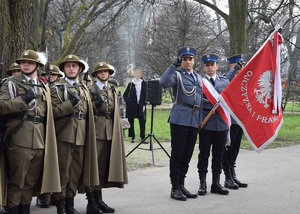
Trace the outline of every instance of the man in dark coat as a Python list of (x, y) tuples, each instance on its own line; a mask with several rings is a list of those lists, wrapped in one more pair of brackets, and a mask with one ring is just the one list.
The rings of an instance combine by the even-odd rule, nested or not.
[(146, 96), (147, 84), (144, 79), (143, 74), (141, 70), (137, 69), (134, 73), (135, 79), (134, 77), (133, 81), (128, 84), (123, 94), (123, 97), (126, 104), (126, 117), (127, 117), (130, 124), (129, 132), (128, 134), (130, 138), (131, 136), (131, 142), (134, 143), (135, 141), (134, 120), (136, 118), (138, 118), (140, 127), (140, 137), (142, 141), (145, 137), (145, 133), (146, 113)]

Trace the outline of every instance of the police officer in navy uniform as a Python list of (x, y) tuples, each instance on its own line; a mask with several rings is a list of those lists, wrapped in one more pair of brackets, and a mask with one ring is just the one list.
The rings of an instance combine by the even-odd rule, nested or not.
[[(223, 169), (225, 176), (225, 181), (224, 185), (226, 188), (233, 189), (237, 189), (240, 187), (246, 188), (248, 186), (247, 183), (244, 183), (238, 180), (236, 176), (235, 171), (236, 160), (239, 152), (243, 131), (242, 129), (235, 120), (231, 116), (230, 138), (230, 146), (226, 147), (226, 148), (223, 153), (222, 162)], [(230, 69), (234, 68), (237, 62), (238, 63), (244, 63), (244, 55), (240, 54), (238, 54), (228, 58), (227, 60), (229, 63)]]
[[(199, 139), (200, 139), (199, 147), (200, 151), (198, 158), (198, 170), (200, 181), (200, 186), (198, 191), (198, 195), (205, 195), (207, 192), (206, 181), (206, 177), (208, 164), (208, 160), (210, 155), (210, 150), (212, 146), (212, 178), (211, 193), (216, 193), (226, 195), (230, 192), (219, 184), (220, 179), (221, 169), (222, 167), (221, 162), (223, 149), (227, 140), (228, 126), (227, 124), (216, 111), (210, 118), (200, 131)], [(218, 76), (216, 73), (218, 69), (218, 56), (214, 54), (209, 54), (205, 55), (201, 58), (204, 64), (202, 69), (206, 72), (204, 77), (211, 82), (217, 92), (221, 93), (233, 78), (236, 72), (240, 67), (238, 66), (231, 70), (224, 76)], [(207, 116), (214, 106), (208, 101), (204, 94), (203, 109), (203, 120)]]
[[(171, 134), (171, 144), (170, 173), (170, 177), (172, 186), (171, 193), (171, 198), (178, 200), (184, 201), (188, 198), (196, 198), (197, 194), (190, 193), (184, 186), (185, 177), (188, 170), (189, 164), (194, 148), (201, 120), (202, 108), (202, 81), (201, 76), (194, 71), (193, 68), (195, 61), (194, 56), (195, 58), (196, 49), (189, 47), (183, 47), (178, 52), (178, 57), (172, 65), (165, 71), (160, 80), (160, 84), (165, 88), (172, 87), (175, 100), (174, 104), (171, 110), (169, 119)], [(181, 66), (177, 72), (176, 68), (180, 66)]]

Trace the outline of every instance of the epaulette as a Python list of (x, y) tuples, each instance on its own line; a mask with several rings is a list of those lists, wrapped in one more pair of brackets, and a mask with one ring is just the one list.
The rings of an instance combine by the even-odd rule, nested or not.
[(9, 79), (7, 78), (5, 78), (1, 80), (0, 85), (0, 89), (4, 83)]
[(226, 79), (228, 78), (224, 75), (222, 76), (217, 76), (222, 79)]
[(51, 86), (59, 88), (60, 90), (64, 90), (65, 88), (65, 84), (63, 83), (58, 83), (60, 82), (56, 83), (53, 85)]

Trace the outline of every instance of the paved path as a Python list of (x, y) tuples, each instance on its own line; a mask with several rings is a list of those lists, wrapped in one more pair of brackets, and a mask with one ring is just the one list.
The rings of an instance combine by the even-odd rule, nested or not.
[[(129, 172), (129, 180), (130, 184), (123, 189), (105, 189), (103, 192), (105, 202), (115, 208), (117, 214), (153, 214), (183, 213), (187, 214), (202, 213), (207, 214), (211, 213), (215, 214), (219, 213), (226, 214), (275, 214), (280, 213), (293, 214), (300, 213), (300, 146), (292, 146), (283, 148), (271, 149), (267, 149), (259, 154), (253, 151), (241, 151), (238, 160), (238, 164), (237, 173), (239, 178), (249, 184), (248, 188), (236, 190), (230, 190), (229, 196), (225, 196), (209, 193), (204, 196), (200, 196), (196, 199), (190, 199), (184, 202), (174, 200), (170, 199), (170, 184), (168, 174), (168, 166), (164, 167), (155, 167)], [(186, 185), (189, 190), (195, 192), (197, 191), (199, 183), (196, 166), (197, 162), (196, 157), (193, 157), (187, 177), (186, 181)], [(87, 202), (84, 195), (77, 195), (75, 201), (77, 210), (84, 214)], [(51, 208), (45, 209), (37, 208), (34, 200), (31, 209), (31, 213), (35, 214), (50, 213), (56, 213), (56, 208), (52, 206)], [(211, 176), (209, 172), (207, 180), (208, 182), (208, 190), (210, 190)], [(223, 184), (225, 175), (221, 175), (221, 183)]]

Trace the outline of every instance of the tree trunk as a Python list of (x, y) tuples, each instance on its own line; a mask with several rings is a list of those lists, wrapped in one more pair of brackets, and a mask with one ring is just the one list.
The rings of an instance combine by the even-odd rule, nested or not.
[(248, 0), (230, 0), (229, 2), (228, 0), (229, 6), (229, 15), (227, 24), (229, 32), (230, 38), (230, 55), (238, 54), (241, 53), (245, 54), (248, 52), (247, 49), (248, 39), (246, 29), (246, 20), (248, 5)]
[(0, 8), (2, 14), (0, 20), (1, 27), (0, 48), (0, 60), (3, 64), (1, 72), (1, 76), (2, 78), (6, 76), (6, 71), (10, 66), (20, 55), (23, 50), (29, 48), (28, 43), (28, 38), (31, 26), (32, 20), (32, 0), (0, 0)]

